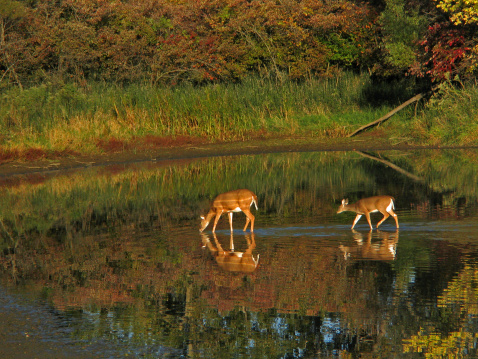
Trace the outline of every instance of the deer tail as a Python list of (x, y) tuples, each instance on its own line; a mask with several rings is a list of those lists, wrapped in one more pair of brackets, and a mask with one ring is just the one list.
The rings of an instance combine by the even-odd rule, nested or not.
[(254, 195), (252, 198), (252, 204), (253, 202), (257, 211), (258, 209), (257, 200), (257, 196)]

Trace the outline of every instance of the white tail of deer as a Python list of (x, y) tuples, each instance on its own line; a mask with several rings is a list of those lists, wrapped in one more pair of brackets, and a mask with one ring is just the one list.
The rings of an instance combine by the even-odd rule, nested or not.
[(362, 199), (353, 204), (348, 204), (348, 199), (343, 199), (341, 205), (336, 213), (340, 213), (346, 211), (351, 211), (357, 213), (356, 217), (353, 223), (352, 230), (362, 215), (365, 215), (368, 223), (371, 229), (373, 229), (370, 218), (370, 213), (379, 212), (383, 214), (383, 219), (377, 223), (377, 228), (391, 215), (395, 220), (397, 229), (398, 227), (399, 229), (398, 218), (394, 211), (394, 198), (390, 196), (382, 196), (376, 196)]
[(255, 218), (250, 211), (250, 207), (254, 204), (257, 211), (257, 196), (251, 191), (247, 189), (240, 189), (238, 190), (230, 191), (219, 195), (215, 198), (208, 213), (205, 217), (201, 216), (200, 232), (202, 232), (208, 225), (213, 217), (215, 217), (214, 223), (212, 231), (214, 234), (218, 221), (223, 213), (227, 213), (229, 217), (230, 228), (231, 232), (233, 231), (232, 220), (233, 212), (243, 212), (247, 217), (244, 229), (245, 232), (250, 222), (251, 224), (251, 233), (254, 229), (254, 222)]

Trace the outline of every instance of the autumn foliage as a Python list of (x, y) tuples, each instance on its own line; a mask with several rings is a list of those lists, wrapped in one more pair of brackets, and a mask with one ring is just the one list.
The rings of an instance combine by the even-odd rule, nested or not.
[(454, 75), (466, 73), (473, 65), (471, 61), (473, 57), (469, 56), (471, 49), (470, 42), (466, 40), (466, 34), (462, 30), (450, 27), (449, 24), (438, 23), (429, 27), (426, 35), (426, 39), (419, 43), (424, 48), (424, 59), (421, 63), (421, 70), (417, 72), (422, 75), (428, 75), (433, 79), (439, 81), (448, 79)]
[[(239, 81), (252, 72), (278, 79), (303, 79), (339, 68), (367, 69), (378, 74), (403, 73), (403, 64), (410, 67), (412, 74), (425, 75), (435, 79), (443, 79), (446, 73), (460, 73), (476, 55), (478, 49), (476, 35), (476, 11), (473, 6), (444, 0), (417, 2), (412, 0), (358, 1), (315, 1), (311, 0), (283, 1), (215, 0), (211, 1), (153, 0), (141, 0), (132, 2), (84, 0), (42, 0), (31, 2), (7, 0), (0, 5), (0, 86), (4, 87), (13, 84), (20, 87), (58, 79), (79, 81), (98, 80), (121, 83), (139, 82), (175, 84), (184, 81), (195, 83), (225, 81)], [(477, 70), (474, 62), (468, 72)], [(391, 57), (395, 68), (389, 69)], [(418, 62), (411, 64), (414, 57)]]
[(193, 82), (235, 80), (240, 79), (250, 72), (260, 72), (268, 75), (301, 78), (323, 72), (331, 65), (354, 66), (367, 62), (367, 57), (371, 55), (372, 42), (376, 29), (374, 22), (377, 13), (366, 4), (348, 1), (320, 2), (310, 0), (277, 2), (273, 1), (222, 0), (206, 1), (146, 0), (130, 2), (84, 0), (65, 0), (59, 1), (42, 0), (28, 3), (9, 1), (0, 7), (3, 55), (0, 60), (0, 72), (3, 81), (36, 83), (52, 76), (59, 76), (78, 80), (98, 79), (118, 82), (144, 80), (154, 83), (174, 83), (184, 80)]

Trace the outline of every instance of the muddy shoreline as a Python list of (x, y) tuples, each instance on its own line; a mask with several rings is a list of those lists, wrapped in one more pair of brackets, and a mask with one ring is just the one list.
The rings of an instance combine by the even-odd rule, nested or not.
[(349, 138), (330, 139), (307, 137), (293, 137), (225, 143), (164, 147), (136, 151), (132, 150), (106, 153), (95, 155), (67, 156), (56, 158), (46, 158), (34, 161), (12, 161), (0, 163), (0, 178), (6, 178), (10, 176), (21, 175), (55, 173), (72, 170), (99, 166), (122, 165), (145, 162), (176, 161), (206, 157), (261, 154), (266, 153), (328, 151), (368, 151), (401, 150), (460, 148), (464, 147), (452, 147), (426, 146), (410, 144), (406, 142), (393, 141), (387, 138), (378, 137), (371, 134)]

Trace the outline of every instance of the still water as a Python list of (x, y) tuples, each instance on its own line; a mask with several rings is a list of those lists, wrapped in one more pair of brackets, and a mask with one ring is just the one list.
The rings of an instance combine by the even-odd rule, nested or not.
[[(478, 356), (478, 150), (420, 151), (294, 153), (212, 158), (170, 163), (147, 163), (2, 179), (0, 190), (1, 276), (0, 299), (0, 335), (4, 344), (0, 353), (21, 359), (33, 344), (35, 358), (278, 358), (365, 357), (384, 358), (458, 358)], [(246, 217), (241, 213), (234, 214), (234, 231), (231, 235), (226, 215), (222, 218), (214, 235), (209, 226), (201, 235), (198, 230), (200, 214), (207, 212), (210, 201), (218, 194), (235, 188), (250, 188), (258, 197), (254, 234), (242, 232)], [(398, 231), (391, 217), (371, 232), (364, 217), (351, 231), (354, 212), (335, 213), (343, 197), (353, 202), (364, 197), (386, 194), (394, 197), (400, 227)], [(379, 214), (371, 214), (373, 226), (383, 217)]]

